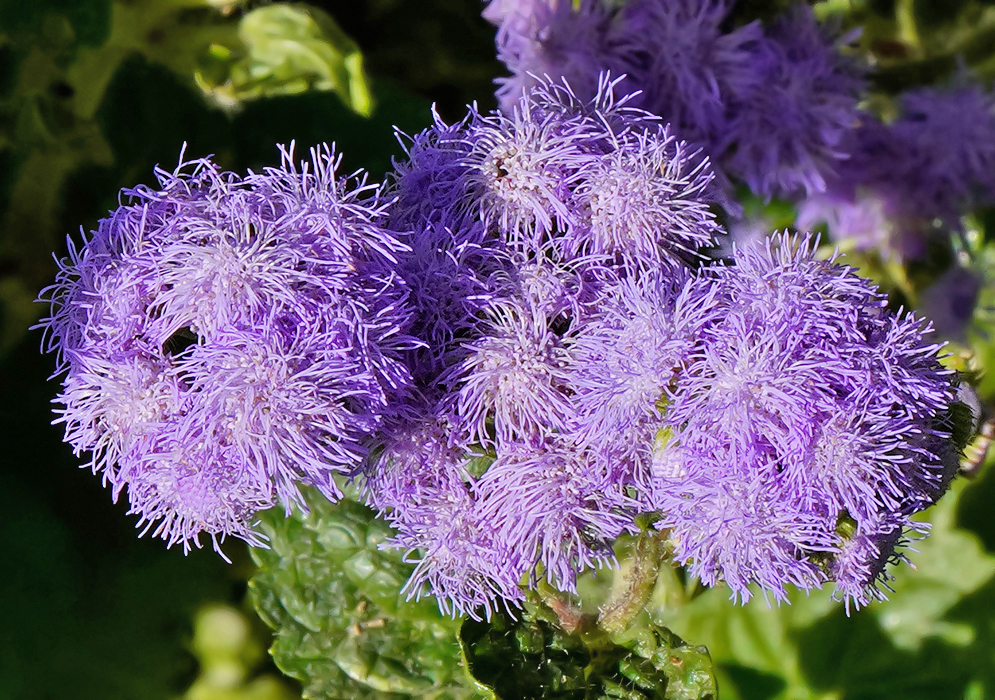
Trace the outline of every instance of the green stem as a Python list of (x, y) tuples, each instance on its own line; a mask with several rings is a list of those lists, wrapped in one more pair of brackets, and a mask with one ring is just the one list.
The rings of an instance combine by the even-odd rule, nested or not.
[(598, 625), (608, 632), (614, 634), (623, 632), (637, 615), (644, 609), (651, 596), (656, 584), (664, 551), (662, 543), (663, 534), (651, 530), (642, 532), (636, 542), (632, 555), (631, 567), (626, 574), (623, 586), (615, 592), (602, 608), (598, 620)]

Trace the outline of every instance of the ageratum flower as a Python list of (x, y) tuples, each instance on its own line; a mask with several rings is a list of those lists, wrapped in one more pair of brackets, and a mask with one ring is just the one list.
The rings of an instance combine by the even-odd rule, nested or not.
[[(660, 427), (654, 462), (666, 468), (653, 475), (652, 504), (664, 514), (660, 526), (671, 530), (677, 558), (708, 586), (724, 579), (737, 597), (750, 598), (750, 582), (782, 599), (786, 582), (809, 589), (827, 580), (839, 581), (839, 592), (858, 606), (867, 603), (884, 577), (879, 562), (889, 559), (902, 538), (894, 532), (912, 528), (911, 515), (936, 501), (956, 469), (946, 421), (954, 396), (951, 373), (936, 360), (938, 346), (927, 341), (928, 326), (910, 314), (890, 314), (883, 296), (849, 269), (815, 258), (815, 239), (776, 236), (765, 246), (738, 251), (735, 264), (711, 270), (718, 289), (718, 321), (706, 327), (677, 381)], [(854, 536), (873, 536), (877, 549), (855, 545), (839, 523), (853, 523)], [(861, 560), (855, 552), (873, 552), (873, 560)]]
[(654, 425), (662, 416), (661, 409), (669, 399), (669, 391), (682, 365), (695, 348), (698, 336), (706, 325), (714, 321), (715, 289), (709, 282), (677, 269), (667, 269), (621, 281), (605, 291), (599, 314), (583, 325), (569, 343), (572, 361), (570, 366), (573, 400), (578, 414), (576, 431), (591, 445), (611, 445), (613, 451), (630, 451), (652, 443)]
[(441, 381), (454, 387), (450, 401), (458, 418), (458, 434), (466, 433), (468, 442), (486, 444), (509, 444), (518, 440), (528, 440), (568, 427), (573, 411), (568, 391), (570, 357), (561, 337), (551, 328), (546, 314), (526, 299), (507, 299), (497, 303), (489, 315), (480, 339), (465, 344), (467, 355), (463, 361), (451, 369)]
[(506, 543), (519, 559), (521, 570), (543, 575), (549, 583), (563, 590), (575, 591), (577, 573), (614, 563), (614, 556), (611, 544), (619, 535), (632, 528), (632, 518), (617, 507), (623, 500), (621, 484), (614, 480), (604, 464), (589, 458), (587, 453), (567, 437), (557, 436), (530, 443), (504, 444), (499, 447), (496, 458), (474, 487), (478, 510), (497, 539)]
[(65, 376), (57, 414), (76, 453), (92, 452), (89, 466), (111, 486), (115, 499), (123, 492), (146, 530), (188, 549), (204, 531), (215, 542), (231, 534), (256, 542), (251, 526), (254, 513), (278, 503), (302, 505), (297, 483), (313, 484), (332, 500), (340, 495), (332, 475), (350, 472), (366, 452), (365, 440), (410, 381), (398, 353), (409, 344), (399, 330), (406, 320), (403, 289), (393, 270), (404, 246), (380, 226), (384, 208), (376, 188), (335, 174), (339, 159), (326, 146), (298, 168), (290, 151), (283, 151), (283, 165), (243, 177), (223, 172), (208, 159), (182, 163), (172, 173), (156, 170), (160, 188), (140, 187), (122, 193), (126, 199), (64, 263), (55, 285), (48, 290), (53, 312), (44, 322), (49, 350), (58, 351)]
[(683, 258), (712, 243), (721, 230), (708, 206), (710, 198), (708, 188), (713, 178), (708, 159), (685, 143), (674, 138), (668, 128), (656, 125), (631, 134), (624, 134), (613, 141), (612, 148), (584, 170), (575, 194), (581, 213), (580, 223), (565, 232), (560, 243), (570, 257), (585, 253), (613, 258), (617, 255), (625, 262), (652, 269), (664, 264), (681, 266)]
[(497, 278), (504, 273), (508, 264), (506, 251), (492, 241), (485, 241), (481, 225), (471, 225), (457, 232), (439, 223), (398, 236), (412, 248), (401, 260), (399, 271), (409, 290), (408, 300), (411, 311), (410, 334), (422, 341), (422, 345), (406, 355), (415, 380), (430, 382), (450, 364), (453, 357), (461, 357), (460, 348), (462, 342), (475, 339), (479, 332), (480, 318), (496, 296)]
[(947, 237), (950, 231), (937, 228), (933, 222), (939, 218), (946, 227), (958, 229), (963, 211), (995, 203), (995, 102), (991, 94), (974, 85), (940, 88), (920, 88), (904, 93), (899, 100), (899, 115), (892, 123), (883, 123), (866, 114), (853, 134), (852, 158), (841, 164), (838, 175), (828, 181), (828, 191), (802, 203), (797, 224), (802, 228), (824, 221), (834, 239), (844, 245), (865, 249), (875, 248), (905, 259), (921, 258), (929, 249), (932, 237)]
[(631, 88), (643, 91), (637, 105), (668, 122), (679, 137), (708, 148), (724, 133), (729, 99), (756, 80), (751, 68), (751, 47), (763, 37), (762, 27), (756, 22), (726, 32), (722, 26), (732, 8), (729, 0), (632, 0), (624, 5), (613, 28), (612, 49), (619, 58), (613, 69), (628, 76)]
[(916, 212), (925, 217), (939, 217), (955, 223), (963, 209), (989, 205), (995, 202), (995, 98), (976, 84), (949, 88), (921, 88), (904, 93), (900, 99), (901, 116), (889, 126), (889, 138), (894, 139), (894, 149), (905, 156), (890, 173), (890, 181), (905, 188), (902, 192)]
[(510, 114), (523, 96), (546, 76), (565, 82), (584, 100), (593, 98), (598, 91), (598, 74), (614, 68), (617, 61), (610, 44), (613, 14), (602, 0), (563, 1), (541, 0), (519, 4), (524, 6), (500, 14), (492, 10), (501, 6), (494, 3), (484, 11), (484, 16), (499, 25), (496, 41), (498, 57), (513, 75), (496, 79), (498, 86), (496, 93), (501, 111)]
[(558, 231), (563, 231), (574, 225), (575, 218), (572, 195), (584, 169), (594, 158), (590, 144), (602, 131), (582, 114), (567, 114), (560, 94), (553, 90), (537, 89), (520, 99), (510, 117), (497, 113), (485, 116), (475, 115), (464, 135), (469, 150), (463, 162), (468, 169), (465, 185), (466, 196), (479, 206), (479, 219), (491, 230), (516, 247), (539, 249)]
[(405, 587), (409, 598), (419, 598), (429, 593), (434, 596), (445, 614), (469, 616), (477, 620), (481, 609), (489, 619), (494, 610), (519, 604), (524, 596), (517, 584), (523, 573), (522, 564), (510, 541), (498, 537), (493, 526), (477, 506), (472, 493), (472, 480), (466, 469), (468, 454), (465, 447), (451, 444), (451, 428), (423, 405), (414, 420), (391, 423), (383, 432), (383, 450), (376, 462), (368, 466), (367, 497), (398, 533), (385, 544), (406, 552), (406, 559), (416, 567)]
[(717, 148), (726, 153), (721, 162), (728, 172), (744, 180), (754, 193), (767, 197), (792, 195), (803, 189), (807, 195), (826, 190), (826, 176), (835, 173), (840, 161), (846, 157), (845, 141), (858, 122), (857, 102), (864, 85), (855, 65), (844, 57), (817, 22), (810, 8), (798, 6), (777, 20), (766, 32), (764, 37), (749, 47), (750, 65), (755, 74), (754, 80), (741, 82), (729, 104), (729, 118)]

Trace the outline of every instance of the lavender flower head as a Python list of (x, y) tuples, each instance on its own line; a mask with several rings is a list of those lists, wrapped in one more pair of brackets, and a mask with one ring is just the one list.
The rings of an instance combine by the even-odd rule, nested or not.
[(888, 128), (896, 149), (904, 155), (899, 172), (891, 171), (895, 187), (904, 182), (905, 191), (916, 211), (926, 217), (939, 217), (955, 222), (961, 210), (995, 203), (995, 98), (977, 85), (965, 85), (951, 88), (922, 88), (904, 93), (901, 98), (901, 116)]
[(729, 118), (717, 148), (727, 154), (721, 159), (728, 172), (744, 180), (754, 193), (767, 197), (791, 195), (802, 189), (808, 195), (826, 190), (826, 176), (835, 174), (839, 161), (847, 157), (845, 142), (858, 120), (857, 103), (864, 84), (855, 65), (845, 58), (817, 22), (810, 8), (798, 6), (778, 19), (750, 49), (750, 64), (755, 72), (754, 80), (741, 82), (729, 104)]
[[(927, 326), (910, 314), (894, 315), (885, 310), (885, 300), (873, 287), (846, 268), (815, 258), (815, 239), (778, 236), (761, 246), (738, 251), (735, 265), (714, 269), (721, 319), (705, 328), (683, 369), (660, 424), (653, 464), (667, 467), (652, 475), (651, 503), (664, 514), (661, 526), (672, 530), (677, 557), (709, 586), (723, 578), (739, 598), (748, 599), (752, 582), (781, 599), (787, 582), (808, 589), (833, 579), (846, 599), (860, 606), (875, 596), (885, 572), (854, 555), (853, 537), (872, 537), (877, 548), (874, 561), (887, 559), (904, 530), (912, 527), (910, 515), (936, 501), (957, 468), (949, 447), (947, 417), (954, 399), (951, 374), (936, 361), (938, 347), (926, 341)], [(852, 534), (845, 534), (842, 523), (852, 523)]]
[(493, 4), (484, 11), (484, 17), (499, 25), (496, 41), (499, 59), (511, 70), (512, 76), (497, 79), (498, 87), (496, 94), (501, 111), (511, 113), (522, 97), (541, 81), (540, 75), (567, 82), (583, 100), (592, 98), (598, 90), (597, 77), (602, 72), (614, 69), (616, 60), (611, 45), (612, 14), (602, 0), (563, 1), (551, 0), (533, 0), (501, 16), (493, 10), (501, 5)]
[(898, 101), (899, 116), (888, 124), (866, 114), (853, 134), (852, 157), (841, 165), (837, 176), (829, 179), (827, 192), (810, 198), (801, 205), (797, 224), (803, 228), (824, 220), (833, 238), (842, 245), (865, 249), (876, 248), (904, 259), (918, 259), (927, 251), (930, 237), (938, 235), (933, 222), (958, 230), (963, 211), (995, 203), (995, 109), (993, 96), (975, 84), (965, 84), (941, 88), (920, 88), (904, 93)]
[(612, 51), (618, 55), (618, 63), (612, 69), (627, 74), (631, 88), (643, 91), (638, 105), (669, 123), (679, 136), (701, 146), (710, 147), (725, 130), (727, 105), (731, 97), (756, 81), (751, 66), (751, 49), (762, 37), (762, 27), (756, 22), (725, 32), (722, 26), (732, 6), (728, 0), (633, 0), (622, 7), (612, 38)]
[(63, 264), (56, 284), (48, 290), (53, 312), (44, 322), (48, 349), (58, 352), (64, 377), (58, 413), (75, 452), (91, 451), (90, 467), (103, 476), (116, 498), (124, 491), (145, 530), (188, 549), (203, 531), (215, 542), (231, 534), (258, 543), (251, 526), (254, 513), (279, 503), (302, 505), (297, 483), (313, 484), (332, 500), (340, 495), (332, 475), (350, 471), (365, 453), (364, 441), (410, 381), (399, 354), (408, 342), (399, 330), (406, 321), (403, 288), (395, 283), (393, 268), (403, 246), (380, 226), (384, 208), (376, 188), (335, 174), (339, 159), (325, 147), (297, 168), (291, 151), (283, 151), (283, 165), (243, 177), (221, 171), (210, 159), (181, 163), (173, 173), (157, 170), (159, 190), (142, 186), (122, 193), (126, 199)]

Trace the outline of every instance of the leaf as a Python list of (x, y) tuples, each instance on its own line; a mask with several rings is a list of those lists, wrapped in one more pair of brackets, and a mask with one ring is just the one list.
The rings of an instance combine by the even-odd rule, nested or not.
[(413, 696), (432, 698), (469, 698), (474, 696), (461, 667), (461, 658), (456, 636), (459, 622), (441, 616), (433, 599), (411, 602), (400, 591), (412, 570), (396, 551), (378, 549), (390, 534), (388, 526), (363, 505), (347, 499), (333, 505), (315, 492), (308, 493), (310, 513), (287, 516), (280, 510), (271, 510), (262, 515), (261, 527), (270, 540), (270, 548), (251, 551), (260, 568), (249, 584), (259, 615), (277, 632), (271, 652), (280, 669), (303, 683), (305, 698), (395, 698)]
[(966, 479), (956, 482), (953, 488), (927, 515), (932, 527), (929, 537), (915, 544), (916, 551), (908, 553), (912, 566), (902, 566), (895, 569), (894, 591), (885, 604), (872, 606), (870, 610), (876, 615), (883, 631), (888, 635), (897, 648), (917, 651), (928, 637), (939, 637), (956, 646), (970, 641), (972, 634), (969, 627), (946, 620), (945, 615), (960, 599), (981, 587), (995, 574), (995, 557), (985, 552), (974, 534), (956, 527), (955, 520), (961, 495), (971, 484)]
[(717, 697), (714, 673), (708, 651), (703, 647), (688, 644), (664, 627), (650, 624), (627, 632), (628, 638), (611, 637), (595, 626), (568, 634), (556, 622), (556, 616), (548, 607), (532, 602), (518, 620), (507, 614), (497, 614), (487, 621), (466, 620), (460, 631), (460, 641), (469, 673), (498, 700), (599, 699), (617, 698), (627, 700), (711, 700)]
[(210, 98), (223, 107), (238, 108), (242, 102), (268, 96), (296, 94), (311, 90), (335, 91), (350, 109), (364, 116), (371, 115), (373, 103), (359, 48), (337, 25), (329, 15), (316, 8), (279, 3), (258, 7), (244, 15), (239, 23), (237, 34), (242, 46), (213, 45), (195, 75), (196, 82)]

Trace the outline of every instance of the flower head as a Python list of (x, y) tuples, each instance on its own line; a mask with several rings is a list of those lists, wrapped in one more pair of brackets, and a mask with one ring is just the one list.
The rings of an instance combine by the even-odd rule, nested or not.
[[(951, 374), (936, 361), (938, 346), (927, 342), (923, 323), (911, 315), (896, 316), (885, 310), (883, 296), (849, 270), (814, 257), (814, 240), (777, 237), (762, 246), (739, 251), (735, 265), (715, 269), (719, 319), (704, 329), (670, 396), (660, 428), (664, 439), (654, 447), (658, 463), (670, 465), (652, 478), (652, 501), (664, 514), (662, 525), (676, 532), (678, 558), (705, 581), (724, 578), (737, 596), (749, 597), (748, 583), (755, 582), (782, 598), (784, 582), (810, 589), (829, 577), (824, 562), (840, 555), (848, 544), (835, 530), (840, 519), (851, 519), (865, 529), (885, 519), (910, 528), (910, 515), (937, 500), (957, 467), (945, 448), (946, 416), (954, 399)], [(765, 551), (740, 545), (754, 535)]]
[(476, 341), (464, 344), (468, 356), (452, 369), (444, 381), (455, 386), (452, 400), (460, 425), (471, 441), (485, 444), (506, 443), (534, 438), (568, 426), (572, 413), (572, 404), (568, 395), (569, 353), (562, 340), (549, 326), (547, 315), (524, 300), (507, 300), (491, 312), (488, 330)]
[(576, 190), (576, 198), (582, 213), (581, 223), (565, 232), (561, 245), (573, 256), (581, 252), (610, 257), (619, 256), (628, 263), (654, 268), (664, 264), (681, 264), (682, 256), (692, 255), (700, 248), (710, 245), (721, 230), (708, 207), (710, 196), (708, 188), (713, 176), (708, 161), (685, 143), (676, 140), (665, 126), (623, 135), (615, 140), (612, 148), (585, 170)]
[(863, 82), (855, 66), (842, 56), (817, 23), (811, 9), (805, 6), (790, 11), (771, 26), (763, 38), (750, 46), (750, 64), (755, 73), (755, 80), (737, 85), (735, 97), (730, 100), (728, 124), (720, 141), (719, 150), (728, 151), (721, 161), (728, 171), (746, 181), (752, 191), (763, 196), (790, 195), (801, 189), (808, 195), (826, 190), (826, 176), (835, 173), (839, 161), (846, 157), (845, 144), (858, 119), (857, 105)]
[(59, 351), (65, 376), (59, 417), (76, 452), (92, 451), (91, 465), (118, 494), (126, 490), (132, 511), (170, 543), (198, 544), (197, 533), (253, 539), (252, 514), (277, 503), (302, 504), (296, 482), (312, 484), (332, 499), (339, 494), (331, 475), (351, 471), (388, 404), (403, 392), (410, 379), (398, 353), (409, 344), (400, 329), (408, 322), (403, 289), (393, 269), (404, 246), (378, 224), (384, 213), (376, 189), (335, 175), (338, 159), (326, 148), (298, 167), (286, 150), (282, 166), (240, 178), (205, 160), (183, 163), (172, 173), (157, 171), (161, 188), (140, 187), (123, 193), (131, 200), (111, 214), (64, 266), (50, 293), (53, 314), (45, 322), (50, 348)]
[(531, 2), (503, 17), (497, 35), (498, 57), (512, 73), (510, 77), (498, 78), (497, 98), (502, 111), (510, 114), (519, 102), (544, 76), (569, 84), (578, 96), (587, 101), (597, 94), (599, 73), (613, 69), (615, 61), (610, 42), (613, 14), (602, 0), (583, 0), (579, 3), (571, 1), (540, 0)]
[(755, 76), (750, 69), (751, 47), (762, 38), (762, 28), (756, 22), (725, 32), (722, 25), (732, 7), (728, 0), (634, 0), (625, 4), (613, 31), (612, 46), (620, 58), (615, 70), (627, 74), (631, 86), (643, 91), (637, 105), (668, 122), (679, 137), (702, 146), (714, 144), (725, 130), (727, 105), (730, 98), (755, 81)]

